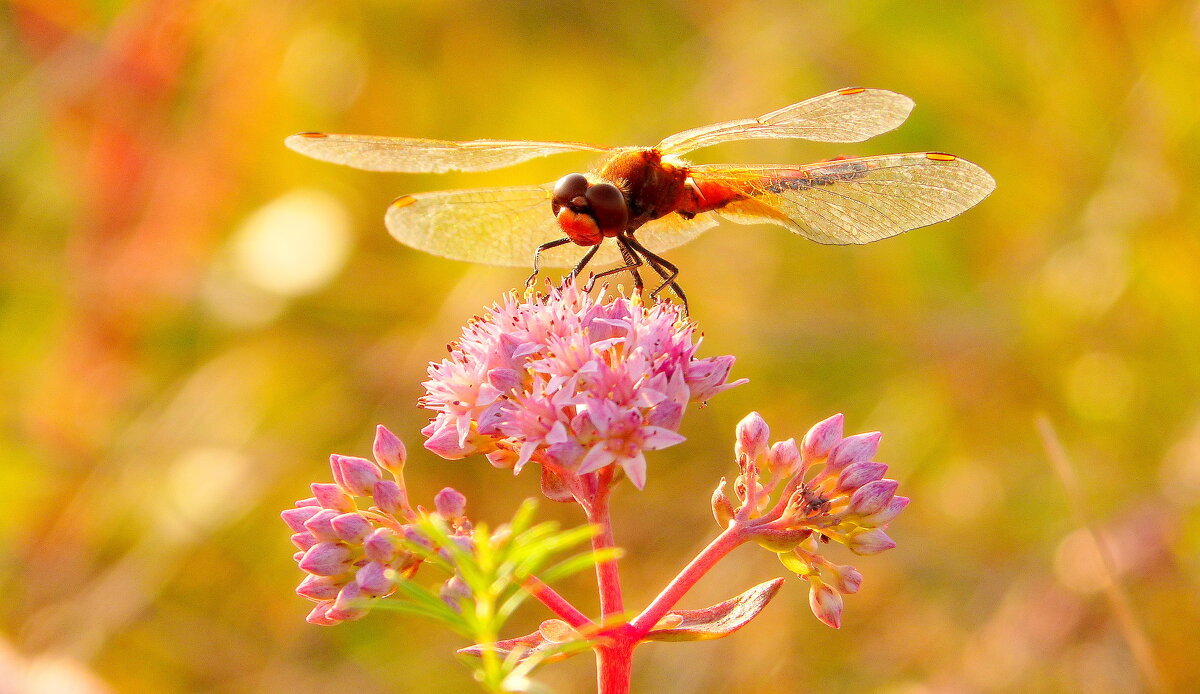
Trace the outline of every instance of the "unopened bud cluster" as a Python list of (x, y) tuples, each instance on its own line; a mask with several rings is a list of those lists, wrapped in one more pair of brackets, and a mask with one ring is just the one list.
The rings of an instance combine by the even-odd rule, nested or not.
[(819, 552), (830, 541), (842, 544), (858, 555), (876, 554), (896, 546), (884, 529), (910, 503), (908, 498), (896, 495), (897, 481), (884, 478), (888, 465), (873, 461), (881, 436), (878, 432), (843, 437), (843, 416), (836, 415), (816, 424), (797, 445), (794, 439), (770, 443), (769, 425), (755, 411), (738, 424), (735, 453), (740, 472), (733, 484), (736, 503), (726, 495), (724, 478), (713, 494), (713, 510), (719, 524), (737, 523), (760, 544), (778, 553), (785, 567), (810, 582), (810, 604), (817, 617), (834, 628), (840, 626), (842, 595), (857, 592), (863, 576), (851, 566), (832, 563)]
[[(306, 619), (313, 624), (330, 625), (361, 618), (368, 612), (371, 601), (393, 593), (396, 580), (411, 577), (423, 560), (405, 549), (406, 543), (431, 544), (412, 526), (419, 514), (409, 506), (403, 475), (406, 454), (403, 444), (393, 433), (380, 425), (374, 443), (374, 462), (363, 458), (333, 455), (330, 460), (334, 483), (312, 483), (313, 496), (296, 502), (296, 507), (282, 512), (281, 516), (294, 533), (291, 540), (299, 550), (293, 557), (306, 575), (295, 591), (316, 604)], [(435, 496), (435, 508), (457, 536), (467, 536), (471, 525), (464, 515), (466, 501), (462, 494), (448, 487)]]
[(556, 474), (586, 474), (610, 466), (620, 467), (639, 489), (646, 481), (645, 451), (661, 449), (685, 440), (677, 431), (687, 403), (703, 401), (744, 381), (728, 382), (733, 356), (698, 358), (692, 328), (676, 305), (661, 302), (648, 309), (635, 299), (600, 294), (596, 299), (569, 283), (544, 295), (531, 295), (521, 302), (512, 294), (466, 326), (461, 337), (449, 346), (450, 357), (431, 366), (420, 405), (438, 414), (424, 430), (426, 448), (447, 459), (456, 459), (483, 452), (494, 466), (519, 470), (531, 460)]

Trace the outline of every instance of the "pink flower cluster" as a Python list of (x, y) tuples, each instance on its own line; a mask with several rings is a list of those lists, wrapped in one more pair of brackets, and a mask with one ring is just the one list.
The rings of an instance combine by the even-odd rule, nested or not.
[(677, 431), (687, 402), (699, 402), (745, 381), (727, 382), (733, 356), (697, 358), (698, 342), (693, 342), (693, 328), (675, 304), (659, 303), (647, 310), (638, 300), (600, 294), (596, 299), (570, 284), (520, 302), (511, 294), (465, 326), (462, 336), (449, 346), (450, 358), (430, 365), (426, 393), (419, 403), (438, 414), (424, 430), (426, 448), (447, 459), (458, 459), (473, 453), (485, 453), (494, 466), (519, 470), (531, 460), (559, 474), (587, 474), (611, 465), (619, 466), (639, 489), (646, 481), (645, 451), (664, 448), (685, 440)]
[(798, 446), (793, 438), (769, 444), (770, 430), (761, 416), (755, 411), (738, 423), (735, 453), (740, 470), (733, 487), (739, 504), (735, 506), (724, 493), (724, 478), (713, 495), (713, 508), (719, 523), (740, 522), (757, 542), (778, 553), (784, 565), (810, 583), (810, 605), (818, 618), (832, 627), (839, 627), (844, 595), (858, 592), (863, 576), (852, 566), (835, 564), (820, 554), (821, 546), (831, 541), (845, 545), (857, 555), (873, 555), (896, 546), (884, 529), (910, 503), (908, 498), (896, 495), (898, 482), (884, 478), (888, 465), (873, 461), (881, 436), (878, 432), (843, 437), (843, 416), (838, 414), (813, 426)]
[[(280, 513), (293, 532), (292, 541), (299, 550), (293, 557), (306, 575), (295, 592), (317, 603), (306, 619), (312, 624), (329, 625), (361, 618), (368, 612), (371, 601), (391, 594), (395, 580), (413, 575), (423, 560), (404, 549), (405, 540), (430, 546), (411, 524), (418, 517), (409, 504), (402, 474), (406, 453), (402, 442), (385, 427), (378, 426), (374, 447), (375, 462), (363, 458), (333, 455), (330, 462), (335, 483), (312, 483), (313, 496), (296, 502), (296, 507)], [(448, 487), (435, 496), (435, 506), (440, 516), (446, 520), (456, 535), (469, 535), (471, 525), (464, 515), (466, 501), (462, 494)], [(367, 498), (371, 506), (361, 509), (357, 500)]]

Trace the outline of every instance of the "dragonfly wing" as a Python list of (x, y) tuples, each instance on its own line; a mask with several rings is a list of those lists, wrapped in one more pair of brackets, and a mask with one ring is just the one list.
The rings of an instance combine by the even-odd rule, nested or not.
[(876, 156), (831, 161), (799, 166), (761, 166), (757, 167), (697, 166), (690, 168), (694, 179), (703, 187), (707, 183), (736, 192), (731, 202), (717, 210), (720, 215), (740, 223), (775, 223), (822, 244), (864, 244), (952, 218), (982, 201), (995, 188), (995, 180), (981, 167), (953, 155), (931, 152)]
[(451, 171), (483, 171), (505, 167), (539, 157), (568, 152), (605, 152), (608, 148), (584, 143), (488, 140), (452, 141), (427, 139), (317, 133), (301, 133), (287, 137), (284, 144), (295, 151), (318, 160), (346, 165), (365, 170), (416, 173), (439, 173)]
[(757, 118), (724, 122), (684, 131), (664, 139), (656, 148), (664, 153), (681, 154), (697, 149), (735, 140), (794, 138), (823, 142), (860, 142), (894, 129), (905, 121), (915, 104), (909, 97), (887, 90), (860, 88), (846, 88), (824, 94), (783, 108)]
[[(414, 248), (448, 258), (494, 265), (531, 267), (535, 251), (540, 244), (566, 237), (551, 211), (551, 194), (553, 183), (535, 186), (508, 187), (421, 193), (399, 197), (389, 208), (385, 220), (387, 228), (396, 239)], [(565, 244), (540, 254), (543, 267), (568, 267), (576, 264), (586, 251), (575, 244)], [(605, 243), (596, 257), (598, 262), (611, 263), (619, 259), (619, 252)]]
[(637, 229), (634, 235), (641, 244), (656, 254), (687, 243), (705, 231), (719, 224), (719, 220), (714, 212), (705, 212), (688, 219), (677, 213), (673, 213), (646, 223)]

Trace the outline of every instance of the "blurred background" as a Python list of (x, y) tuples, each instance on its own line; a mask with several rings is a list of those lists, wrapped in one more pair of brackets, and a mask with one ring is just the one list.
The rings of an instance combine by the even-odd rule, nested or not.
[[(806, 162), (841, 155), (943, 149), (982, 164), (999, 182), (991, 198), (956, 220), (865, 247), (821, 247), (777, 229), (723, 225), (675, 252), (708, 355), (737, 354), (734, 376), (752, 380), (684, 419), (685, 444), (652, 455), (647, 490), (620, 489), (614, 508), (628, 603), (640, 607), (716, 532), (707, 500), (719, 477), (731, 474), (733, 424), (756, 408), (783, 439), (838, 411), (852, 431), (883, 430), (882, 457), (914, 503), (891, 528), (899, 549), (855, 562), (867, 579), (835, 632), (809, 614), (806, 584), (793, 578), (760, 618), (728, 640), (639, 649), (635, 692), (1116, 692), (1200, 690), (1194, 626), (1200, 622), (1200, 197), (1200, 6), (1165, 1), (788, 3), (721, 0), (633, 3), (388, 2), (21, 0), (0, 8), (0, 230), (0, 692), (471, 692), (475, 686), (451, 653), (466, 642), (422, 620), (385, 613), (335, 628), (309, 626), (281, 510), (329, 476), (327, 454), (368, 454), (374, 425), (384, 422), (410, 444), (409, 485), (424, 504), (446, 484), (466, 492), (474, 518), (500, 523), (536, 488), (536, 476), (511, 477), (479, 459), (447, 463), (420, 449), (420, 381), (468, 316), (524, 280), (524, 270), (478, 267), (424, 255), (393, 242), (381, 223), (386, 204), (401, 192), (547, 181), (590, 164), (572, 154), (487, 174), (412, 176), (367, 173), (308, 160), (282, 147), (286, 134), (306, 130), (451, 138), (533, 138), (639, 145), (705, 122), (753, 116), (841, 86), (879, 86), (913, 96), (918, 106), (904, 128), (856, 146), (773, 141), (696, 152), (702, 161)], [(769, 552), (742, 547), (680, 605), (700, 608), (784, 572)], [(1106, 537), (1136, 627), (1121, 626), (1080, 512)], [(542, 671), (540, 679), (562, 694), (593, 692), (593, 662), (585, 656)], [(1033, 425), (1039, 413), (1055, 423), (1079, 481), (1075, 496), (1051, 463)], [(578, 509), (543, 501), (541, 516), (578, 524)], [(513, 635), (529, 632), (545, 615), (532, 605), (511, 624)], [(594, 611), (588, 575), (561, 590)]]

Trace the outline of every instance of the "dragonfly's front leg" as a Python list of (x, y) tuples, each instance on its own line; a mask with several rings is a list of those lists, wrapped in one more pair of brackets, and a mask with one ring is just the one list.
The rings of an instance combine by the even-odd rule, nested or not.
[[(599, 245), (597, 244), (590, 249), (568, 275), (566, 280), (575, 280), (599, 250)], [(590, 283), (588, 288), (590, 291)]]
[(533, 272), (527, 279), (525, 284), (527, 289), (532, 286), (539, 272), (540, 258), (541, 252), (569, 243), (572, 239), (564, 237), (564, 238), (544, 243), (538, 246), (535, 251), (533, 265)]

